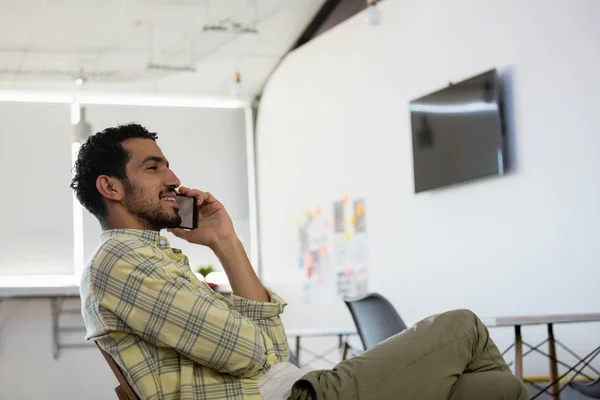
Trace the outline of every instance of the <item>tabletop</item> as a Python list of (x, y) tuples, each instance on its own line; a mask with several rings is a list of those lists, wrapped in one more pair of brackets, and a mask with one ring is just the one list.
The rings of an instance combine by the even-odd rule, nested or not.
[(600, 322), (600, 313), (574, 313), (572, 314), (560, 314), (538, 315), (508, 316), (482, 318), (482, 320), (487, 327), (498, 327), (534, 325), (539, 325), (572, 323), (595, 322)]

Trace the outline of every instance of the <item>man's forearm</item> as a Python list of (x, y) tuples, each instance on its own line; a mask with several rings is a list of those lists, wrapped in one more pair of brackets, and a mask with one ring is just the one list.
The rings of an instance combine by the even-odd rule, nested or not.
[(255, 273), (251, 265), (241, 241), (237, 237), (222, 241), (214, 246), (213, 250), (219, 259), (229, 280), (234, 294), (249, 300), (264, 302), (270, 301), (269, 296)]

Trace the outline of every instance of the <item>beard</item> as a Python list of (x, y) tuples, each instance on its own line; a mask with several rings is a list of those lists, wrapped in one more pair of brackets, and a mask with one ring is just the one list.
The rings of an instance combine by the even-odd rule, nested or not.
[(125, 189), (126, 199), (124, 204), (127, 209), (134, 217), (140, 221), (149, 229), (158, 231), (162, 229), (177, 228), (181, 223), (181, 219), (176, 212), (169, 210), (167, 211), (161, 203), (160, 197), (167, 193), (172, 193), (175, 197), (175, 191), (167, 190), (163, 191), (156, 199), (150, 194), (140, 188), (133, 186), (128, 182), (125, 182)]

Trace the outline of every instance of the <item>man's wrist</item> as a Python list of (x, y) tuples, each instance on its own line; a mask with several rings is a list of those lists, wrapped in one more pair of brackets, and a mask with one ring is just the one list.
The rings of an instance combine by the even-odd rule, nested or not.
[(220, 258), (231, 254), (237, 250), (241, 247), (243, 248), (241, 241), (238, 236), (234, 234), (235, 235), (222, 239), (218, 240), (210, 246), (209, 246), (218, 258)]

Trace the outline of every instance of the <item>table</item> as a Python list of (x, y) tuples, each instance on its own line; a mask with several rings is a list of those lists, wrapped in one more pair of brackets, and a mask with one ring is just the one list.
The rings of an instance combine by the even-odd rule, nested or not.
[(60, 327), (60, 315), (71, 314), (77, 314), (81, 315), (81, 309), (63, 309), (62, 306), (65, 299), (77, 299), (80, 297), (77, 279), (74, 275), (49, 275), (47, 276), (2, 276), (0, 282), (0, 302), (3, 300), (17, 300), (46, 299), (50, 301), (51, 309), (51, 321), (53, 352), (53, 358), (58, 359), (61, 349), (70, 348), (90, 347), (86, 344), (68, 344), (60, 342), (60, 334), (68, 332), (78, 331), (85, 332), (85, 327)]
[(348, 337), (357, 334), (356, 328), (318, 328), (314, 329), (294, 329), (286, 330), (287, 337), (295, 338), (295, 354), (298, 362), (300, 365), (301, 338), (306, 337), (323, 337), (338, 336), (338, 347), (322, 354), (317, 354), (305, 348), (304, 351), (312, 355), (316, 360), (320, 359), (324, 359), (335, 365), (337, 362), (332, 362), (326, 359), (328, 354), (335, 350), (343, 349), (342, 361), (346, 359), (348, 351), (350, 348), (347, 341)]
[[(515, 375), (523, 380), (523, 357), (535, 351), (548, 357), (551, 383), (530, 399), (534, 400), (549, 389), (551, 389), (551, 395), (553, 400), (560, 400), (560, 380), (575, 370), (575, 376), (582, 374), (583, 369), (588, 367), (598, 374), (598, 372), (589, 366), (593, 359), (600, 354), (600, 346), (584, 357), (582, 358), (556, 339), (554, 335), (554, 324), (600, 322), (600, 313), (588, 313), (586, 314), (565, 314), (547, 315), (513, 316), (486, 318), (481, 318), (485, 325), (491, 328), (496, 327), (513, 327), (515, 334), (515, 342), (507, 349), (503, 353), (504, 356), (513, 346), (515, 349)], [(547, 339), (535, 346), (533, 346), (523, 341), (521, 330), (522, 326), (531, 326), (534, 325), (547, 325)], [(564, 349), (580, 361), (574, 366), (571, 366), (557, 359), (556, 352), (556, 344), (558, 344)], [(558, 376), (558, 363), (568, 368), (568, 371), (561, 376)], [(548, 343), (548, 354), (538, 349), (546, 343)], [(524, 355), (523, 350), (524, 345), (530, 349)]]

